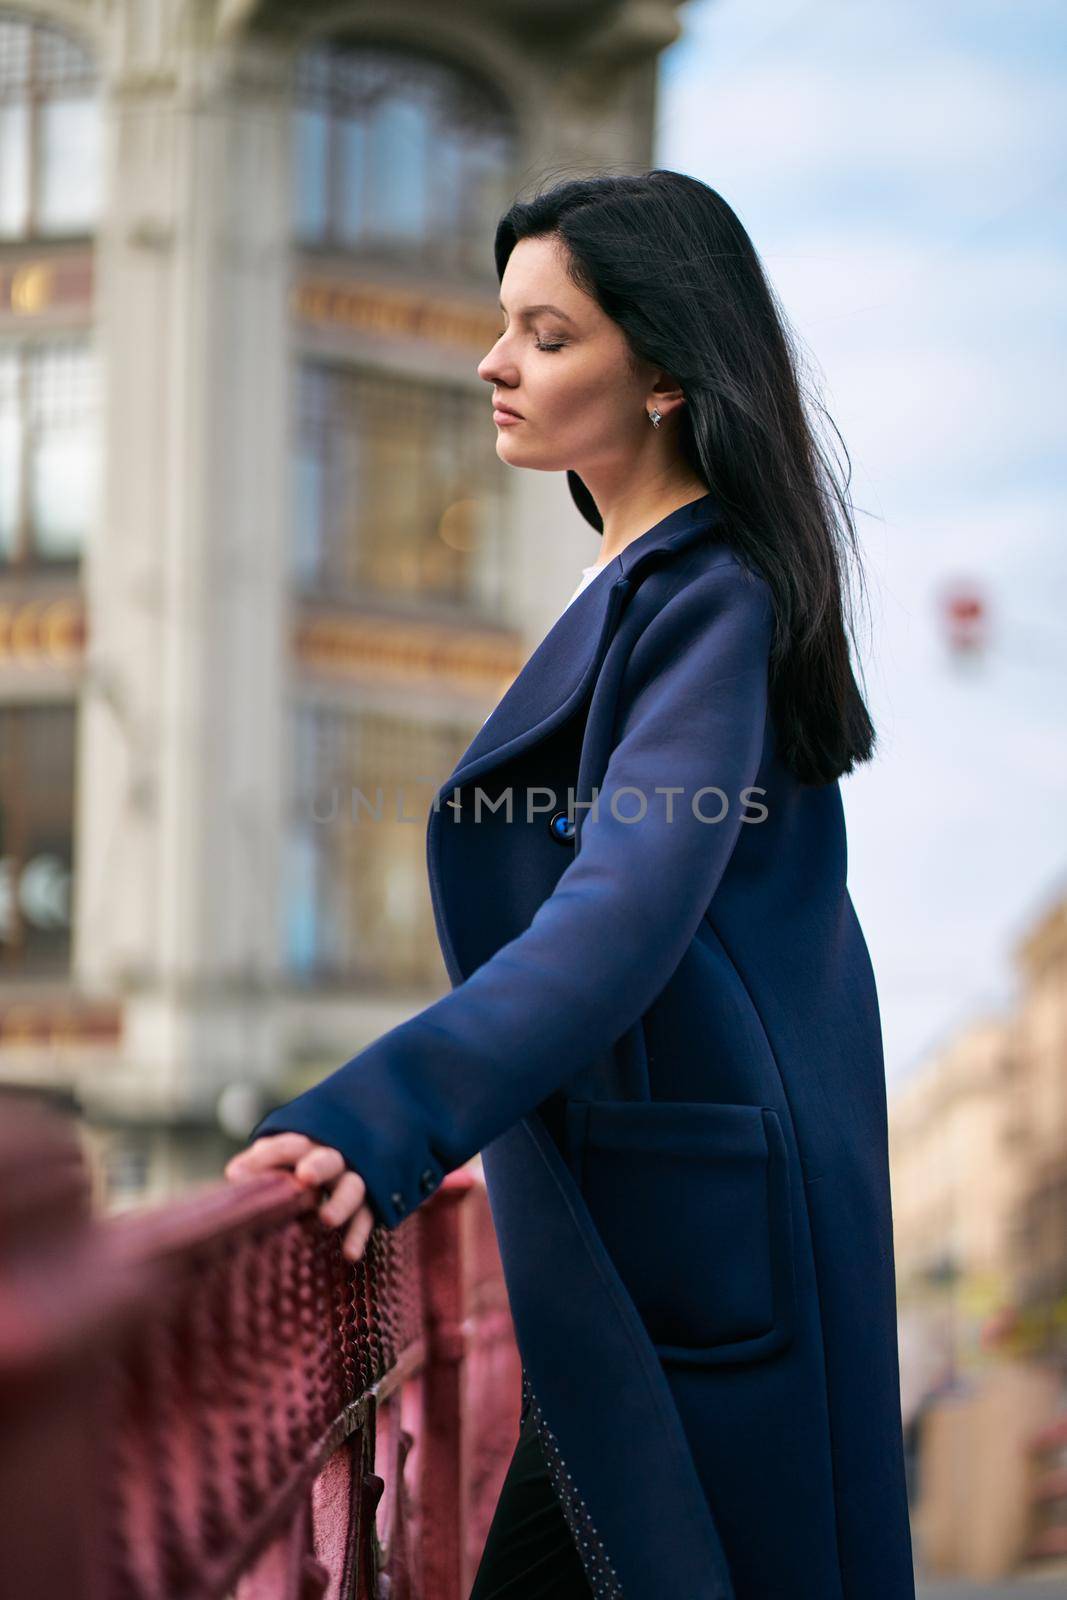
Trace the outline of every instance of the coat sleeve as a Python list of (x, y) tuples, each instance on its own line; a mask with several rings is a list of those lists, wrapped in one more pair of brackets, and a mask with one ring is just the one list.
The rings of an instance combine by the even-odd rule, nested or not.
[(447, 1172), (459, 1167), (610, 1046), (649, 1008), (680, 962), (715, 892), (746, 817), (763, 802), (761, 792), (748, 804), (742, 791), (756, 783), (764, 738), (773, 611), (769, 586), (731, 558), (691, 579), (668, 599), (637, 638), (624, 673), (613, 749), (594, 809), (585, 807), (577, 853), (527, 926), (447, 994), (373, 1042), (317, 1085), (264, 1116), (248, 1138), (294, 1129), (337, 1149), (366, 1183), (367, 1199), (379, 1224), (392, 1228), (433, 1192)]

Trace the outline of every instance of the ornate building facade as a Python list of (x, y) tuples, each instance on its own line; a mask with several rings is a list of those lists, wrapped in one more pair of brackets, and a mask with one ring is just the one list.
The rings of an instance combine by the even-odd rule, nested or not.
[(513, 195), (560, 175), (650, 165), (657, 55), (679, 32), (675, 0), (321, 4), (274, 0), (0, 3), (0, 1082), (68, 1100), (101, 1144), (113, 1204), (211, 1177), (263, 1104), (289, 1097), (446, 988), (425, 882), (424, 829), (430, 796), (562, 605), (598, 541), (573, 510), (562, 475), (510, 473), (497, 459), (486, 385), (475, 368), (499, 332), (492, 229)]

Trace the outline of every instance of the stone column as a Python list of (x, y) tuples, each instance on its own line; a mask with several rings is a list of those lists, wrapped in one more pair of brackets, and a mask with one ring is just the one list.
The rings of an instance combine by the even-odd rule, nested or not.
[(84, 1085), (88, 1105), (135, 1115), (208, 1114), (227, 1081), (276, 1077), (286, 657), (288, 146), (284, 56), (273, 44), (219, 41), (198, 14), (172, 0), (127, 0), (114, 12), (107, 76), (107, 182), (98, 250), (98, 340), (103, 371), (104, 485), (101, 524), (84, 561), (90, 637), (81, 724), (75, 965), (78, 986), (124, 999), (125, 1035), (120, 1059)]

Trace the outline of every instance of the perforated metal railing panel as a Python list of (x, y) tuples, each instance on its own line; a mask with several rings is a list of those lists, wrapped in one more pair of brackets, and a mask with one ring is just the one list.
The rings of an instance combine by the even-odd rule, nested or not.
[(321, 1223), (315, 1194), (285, 1175), (207, 1187), (165, 1205), (99, 1218), (90, 1213), (80, 1148), (67, 1120), (4, 1106), (0, 1127), (0, 1586), (28, 1600), (63, 1594), (82, 1600), (314, 1600), (368, 1600), (388, 1589), (390, 1600), (466, 1600), (474, 1559), (489, 1523), (513, 1432), (520, 1373), (484, 1185), (470, 1170), (453, 1173), (420, 1209), (394, 1230), (375, 1229), (359, 1264), (343, 1258), (340, 1232)]

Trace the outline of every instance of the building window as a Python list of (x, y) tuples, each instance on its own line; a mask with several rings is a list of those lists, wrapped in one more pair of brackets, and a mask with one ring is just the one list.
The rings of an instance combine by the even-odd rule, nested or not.
[(0, 347), (0, 568), (78, 563), (94, 514), (98, 484), (99, 453), (96, 432), (96, 380), (94, 355), (87, 340), (82, 337)]
[(505, 608), (504, 469), (496, 454), (487, 398), (466, 389), (308, 361), (299, 367), (295, 457), (293, 465), (294, 508), (293, 576), (298, 591), (310, 597), (436, 602), (445, 607), (498, 618)]
[(492, 273), (491, 248), (496, 221), (508, 205), (515, 180), (517, 137), (513, 117), (503, 100), (484, 81), (442, 60), (405, 49), (331, 39), (304, 52), (296, 67), (293, 127), (293, 225), (298, 239), (305, 244), (326, 244), (356, 252), (427, 262), (485, 276)]
[(91, 55), (80, 43), (52, 26), (0, 10), (0, 239), (87, 234), (97, 221), (100, 205), (102, 116), (97, 72)]
[(425, 865), (425, 836), (431, 801), (476, 727), (434, 725), (365, 709), (304, 705), (296, 708), (293, 721), (293, 783), (285, 899), (285, 943), (288, 970), (299, 981), (380, 989), (441, 982), (444, 970), (435, 933)]
[(71, 705), (0, 707), (0, 977), (67, 974), (71, 955), (71, 888), (75, 769), (75, 708)]

